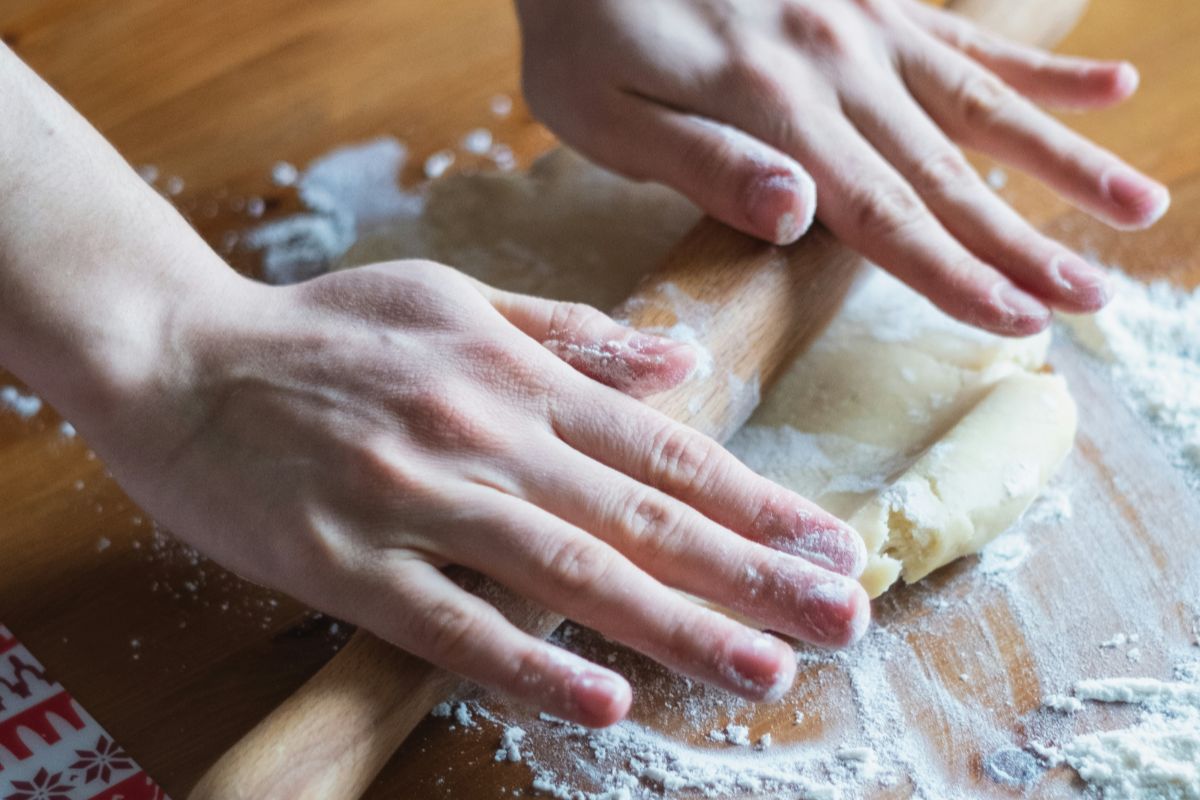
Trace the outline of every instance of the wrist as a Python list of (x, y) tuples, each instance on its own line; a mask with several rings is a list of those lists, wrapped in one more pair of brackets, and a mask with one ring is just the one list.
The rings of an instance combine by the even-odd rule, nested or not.
[[(62, 353), (51, 375), (36, 365), (28, 381), (77, 426), (98, 449), (107, 450), (105, 443), (116, 438), (126, 441), (141, 434), (153, 435), (159, 419), (184, 428), (193, 409), (187, 407), (188, 387), (196, 383), (197, 352), (207, 332), (221, 325), (223, 320), (239, 313), (240, 299), (254, 284), (234, 271), (197, 239), (192, 247), (171, 246), (158, 253), (139, 253), (137, 259), (159, 259), (163, 269), (139, 272), (137, 283), (102, 288), (109, 292), (95, 298), (94, 310), (60, 327), (59, 339), (48, 348)], [(54, 363), (39, 357), (47, 367)]]

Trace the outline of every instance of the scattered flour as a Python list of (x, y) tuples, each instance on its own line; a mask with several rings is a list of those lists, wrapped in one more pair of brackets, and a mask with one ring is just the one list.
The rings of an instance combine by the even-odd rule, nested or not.
[(731, 723), (722, 730), (714, 730), (710, 732), (709, 737), (712, 740), (718, 742), (724, 742), (734, 746), (748, 747), (751, 744), (749, 736), (749, 727)]
[(456, 160), (454, 152), (450, 150), (444, 150), (433, 153), (424, 161), (423, 169), (425, 177), (432, 180), (443, 176)]
[(489, 106), (493, 115), (500, 118), (507, 117), (511, 112), (513, 108), (513, 101), (510, 96), (503, 94), (495, 94), (489, 101)]
[(42, 400), (36, 394), (23, 392), (13, 386), (0, 387), (0, 406), (15, 414), (22, 419), (28, 420), (35, 416), (41, 411), (43, 404)]
[(1024, 530), (1018, 526), (998, 536), (981, 551), (978, 568), (984, 575), (994, 575), (1010, 572), (1019, 567), (1032, 551), (1032, 546)]
[(1082, 710), (1083, 706), (1083, 702), (1078, 698), (1066, 695), (1052, 695), (1044, 699), (1043, 706), (1051, 710), (1069, 714)]
[[(353, 245), (361, 233), (384, 221), (413, 216), (420, 212), (424, 202), (419, 194), (403, 191), (396, 181), (407, 158), (407, 148), (394, 138), (383, 137), (366, 143), (336, 149), (312, 162), (303, 173), (291, 174), (283, 161), (272, 169), (274, 181), (289, 180), (296, 185), (299, 198), (307, 210), (263, 225), (248, 232), (242, 240), (244, 247), (262, 253), (264, 278), (271, 283), (282, 284), (298, 282), (324, 271)], [(261, 207), (256, 215), (248, 204), (247, 211), (253, 216), (262, 215)]]
[(299, 177), (299, 170), (291, 163), (284, 161), (279, 161), (272, 167), (271, 176), (274, 184), (281, 187), (286, 187), (295, 185)]
[(504, 729), (501, 737), (500, 746), (494, 755), (497, 762), (506, 761), (518, 764), (522, 759), (520, 748), (526, 737), (526, 731), (518, 726), (509, 726)]
[(1127, 728), (1087, 733), (1075, 737), (1060, 749), (1039, 745), (1033, 750), (1050, 765), (1066, 762), (1103, 800), (1200, 800), (1200, 681), (1200, 662), (1180, 664), (1175, 671), (1177, 680), (1169, 682), (1150, 678), (1116, 678), (1078, 681), (1074, 687), (1074, 697), (1051, 697), (1044, 704), (1072, 714), (1084, 709), (1084, 701), (1137, 705), (1143, 710), (1136, 724)]
[(1200, 288), (1189, 292), (1163, 282), (1144, 284), (1114, 270), (1109, 273), (1115, 291), (1113, 299), (1101, 312), (1090, 316), (1064, 316), (1064, 321), (1079, 342), (1109, 363), (1114, 383), (1129, 403), (1155, 426), (1161, 442), (1166, 446), (1176, 464), (1184, 469), (1193, 488), (1200, 488)]
[(462, 139), (459, 146), (466, 152), (477, 155), (484, 155), (490, 152), (493, 145), (493, 135), (487, 128), (477, 128), (467, 133)]

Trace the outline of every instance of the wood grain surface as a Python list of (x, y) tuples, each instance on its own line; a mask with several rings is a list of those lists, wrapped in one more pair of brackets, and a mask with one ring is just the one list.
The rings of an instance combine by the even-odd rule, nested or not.
[[(492, 94), (517, 95), (517, 37), (508, 4), (478, 0), (346, 0), (334, 4), (288, 0), (192, 3), (179, 0), (10, 0), (0, 5), (0, 35), (104, 132), (134, 164), (150, 164), (185, 183), (177, 203), (218, 247), (225, 231), (250, 224), (235, 199), (267, 197), (268, 213), (285, 210), (294, 199), (269, 183), (269, 168), (280, 158), (300, 163), (337, 145), (391, 132), (409, 144), (416, 164), (477, 126), (488, 126), (526, 162), (553, 142), (518, 104), (510, 118), (496, 119), (487, 106)], [(347, 631), (279, 596), (254, 588), (152, 535), (150, 523), (125, 499), (81, 441), (61, 438), (54, 412), (46, 410), (30, 423), (0, 412), (0, 616), (78, 698), (174, 796), (182, 797), (207, 765), (318, 668), (345, 639)], [(1068, 118), (1068, 122), (1171, 185), (1176, 203), (1159, 227), (1142, 234), (1116, 234), (1074, 212), (1029, 180), (1013, 174), (1004, 194), (1032, 219), (1073, 243), (1134, 273), (1200, 284), (1200, 132), (1200, 67), (1194, 56), (1200, 9), (1192, 0), (1161, 0), (1151, 9), (1135, 0), (1108, 0), (1094, 4), (1062, 50), (1131, 59), (1143, 72), (1142, 90), (1124, 109)], [(1061, 351), (1055, 365), (1069, 377), (1082, 408), (1080, 445), (1073, 458), (1096, 494), (1042, 557), (1060, 556), (1091, 570), (1105, 569), (1081, 541), (1097, 535), (1114, 549), (1153, 555), (1130, 561), (1152, 581), (1178, 579), (1171, 548), (1193, 536), (1183, 521), (1200, 509), (1170, 476), (1142, 430), (1083, 361)], [(492, 797), (529, 779), (521, 769), (492, 767), (493, 734), (451, 735), (440, 725), (426, 725), (406, 744), (372, 791), (370, 797)], [(928, 647), (930, 662), (952, 660), (953, 641), (987, 620), (1020, 650), (1002, 606), (980, 601), (975, 618), (951, 614)], [(878, 610), (885, 621), (912, 608), (914, 592), (899, 592)], [(1164, 602), (1162, 630), (1182, 637), (1190, 620)], [(1082, 611), (1097, 616), (1114, 602), (1100, 596)], [(1112, 520), (1129, 520), (1132, 540), (1119, 539)], [(953, 567), (935, 579), (952, 592), (958, 574)], [(1059, 586), (1064, 578), (1046, 566), (1045, 586)], [(963, 773), (977, 774), (978, 765), (962, 753)], [(1036, 701), (1038, 686), (1024, 686), (1025, 705)], [(1020, 663), (1012, 663), (1013, 681), (1021, 684)]]

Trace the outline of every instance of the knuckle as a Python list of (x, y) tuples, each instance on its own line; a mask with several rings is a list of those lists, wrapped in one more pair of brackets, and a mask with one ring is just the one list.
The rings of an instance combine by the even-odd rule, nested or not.
[(577, 302), (561, 302), (556, 304), (551, 314), (547, 335), (551, 339), (558, 339), (566, 341), (575, 341), (584, 337), (589, 327), (597, 322), (601, 317), (600, 312), (592, 306)]
[(959, 117), (968, 129), (986, 128), (994, 125), (997, 118), (1001, 116), (1012, 100), (1012, 91), (998, 78), (985, 72), (972, 72), (959, 82), (954, 92), (953, 101)]
[(790, 105), (788, 88), (775, 70), (770, 68), (761, 58), (742, 54), (738, 54), (731, 58), (725, 69), (725, 83), (736, 95), (748, 98), (751, 107), (759, 110), (761, 116), (767, 118), (786, 113)]
[(939, 280), (951, 294), (958, 296), (967, 304), (974, 307), (984, 308), (994, 305), (991, 291), (987, 285), (980, 285), (980, 262), (968, 255), (946, 260), (940, 264), (935, 265), (940, 276)]
[(882, 20), (886, 18), (892, 10), (892, 5), (891, 0), (854, 0), (854, 5), (862, 12), (873, 20)]
[(602, 585), (611, 566), (607, 554), (593, 543), (588, 541), (568, 540), (554, 549), (547, 559), (547, 570), (557, 583), (559, 590), (567, 596), (578, 598), (590, 594), (596, 585)]
[(725, 652), (721, 642), (725, 637), (714, 623), (708, 612), (699, 608), (692, 608), (681, 604), (676, 606), (662, 623), (662, 631), (659, 635), (665, 646), (666, 651), (674, 662), (689, 665), (693, 668), (709, 669), (714, 653)]
[(792, 40), (802, 44), (811, 51), (835, 56), (846, 55), (851, 49), (851, 39), (844, 27), (827, 9), (805, 3), (790, 2), (784, 5), (782, 17), (785, 32)]
[(673, 423), (664, 426), (652, 440), (649, 452), (651, 472), (664, 477), (667, 483), (686, 489), (703, 489), (711, 480), (719, 462), (716, 444), (682, 425)]
[(717, 144), (703, 138), (698, 138), (690, 143), (682, 154), (682, 163), (686, 164), (701, 186), (707, 187), (711, 190), (722, 190), (728, 186), (728, 175), (740, 176), (736, 179), (748, 187), (754, 176), (753, 162), (745, 158), (745, 149), (739, 150), (729, 139), (737, 134), (730, 130), (722, 130), (723, 135)]
[(351, 473), (359, 478), (355, 483), (373, 490), (386, 489), (389, 496), (394, 496), (397, 492), (403, 496), (417, 493), (423, 490), (424, 482), (410, 461), (404, 458), (394, 439), (389, 436), (366, 437), (354, 444), (351, 451)]
[(967, 161), (957, 150), (947, 149), (922, 160), (917, 167), (912, 181), (919, 194), (951, 194), (973, 185), (977, 177)]
[(431, 448), (453, 451), (457, 450), (490, 453), (501, 449), (505, 443), (494, 422), (487, 419), (467, 392), (458, 398), (445, 388), (428, 387), (412, 391), (400, 401), (399, 413), (408, 432), (415, 440)]
[(432, 606), (417, 622), (414, 633), (424, 650), (432, 653), (447, 664), (461, 664), (468, 660), (479, 633), (480, 625), (474, 614), (467, 608), (452, 601), (442, 601)]
[(909, 185), (901, 183), (881, 183), (861, 182), (859, 188), (855, 189), (848, 199), (851, 225), (865, 236), (892, 236), (918, 224), (924, 219), (925, 210), (915, 192)]
[(683, 517), (681, 513), (651, 491), (647, 491), (634, 498), (629, 505), (627, 525), (637, 547), (647, 556), (652, 558), (672, 549), (672, 545), (683, 529)]
[(534, 647), (520, 652), (510, 662), (511, 673), (510, 690), (516, 692), (523, 697), (533, 695), (539, 703), (545, 703), (548, 698), (549, 687), (547, 685), (554, 672), (554, 666), (540, 649)]

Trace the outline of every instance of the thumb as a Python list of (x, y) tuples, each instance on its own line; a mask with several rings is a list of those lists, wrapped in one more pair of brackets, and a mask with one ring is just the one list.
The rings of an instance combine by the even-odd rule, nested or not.
[(607, 315), (587, 304), (556, 301), (503, 291), (488, 287), (483, 291), (495, 308), (514, 326), (543, 345), (569, 365), (589, 377), (634, 397), (641, 398), (678, 386), (692, 374), (698, 362), (698, 353), (689, 344), (664, 337), (641, 333), (618, 323)]

